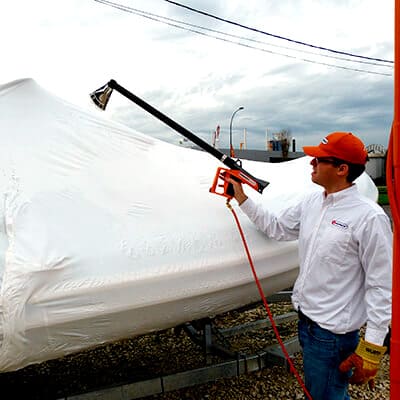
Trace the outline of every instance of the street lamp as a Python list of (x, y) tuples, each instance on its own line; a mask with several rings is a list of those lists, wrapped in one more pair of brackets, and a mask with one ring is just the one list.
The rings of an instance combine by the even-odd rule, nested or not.
[(245, 109), (242, 106), (237, 109), (236, 109), (232, 115), (230, 122), (230, 153), (230, 157), (234, 157), (234, 153), (232, 143), (232, 125), (233, 119), (236, 113), (239, 111)]

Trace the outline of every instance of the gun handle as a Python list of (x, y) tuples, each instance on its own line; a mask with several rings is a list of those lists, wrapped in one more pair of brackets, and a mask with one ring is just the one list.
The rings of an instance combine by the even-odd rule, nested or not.
[(237, 171), (220, 167), (218, 167), (216, 173), (213, 183), (210, 189), (210, 192), (230, 199), (234, 198), (234, 189), (232, 184), (227, 181), (227, 179), (231, 178), (244, 183), (248, 183), (240, 178), (240, 171)]

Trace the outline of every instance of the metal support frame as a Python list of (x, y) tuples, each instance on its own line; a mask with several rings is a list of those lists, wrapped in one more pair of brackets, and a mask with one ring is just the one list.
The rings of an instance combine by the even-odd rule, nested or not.
[(216, 328), (213, 324), (211, 319), (207, 318), (200, 321), (195, 321), (197, 328), (191, 323), (187, 323), (177, 329), (183, 329), (193, 342), (200, 346), (203, 349), (207, 365), (211, 365), (213, 356), (219, 355), (225, 358), (229, 358), (233, 359), (237, 357), (236, 352), (229, 350), (230, 345), (224, 336), (220, 329)]
[[(206, 383), (221, 378), (233, 377), (261, 370), (276, 365), (288, 367), (287, 363), (279, 344), (269, 346), (262, 351), (250, 355), (244, 353), (232, 351), (229, 347), (229, 337), (252, 330), (269, 328), (271, 324), (269, 320), (260, 320), (224, 329), (219, 329), (213, 325), (212, 319), (207, 318), (185, 324), (177, 328), (185, 331), (193, 341), (205, 350), (206, 366), (169, 375), (153, 377), (138, 382), (134, 382), (87, 393), (60, 398), (59, 400), (131, 400), (138, 399), (148, 396), (162, 394), (171, 391)], [(285, 346), (290, 356), (301, 351), (297, 337), (285, 340)], [(297, 313), (291, 312), (276, 317), (275, 322), (278, 326), (283, 323), (289, 322), (297, 319)], [(290, 297), (291, 291), (277, 293), (268, 299), (268, 303), (287, 301)], [(226, 361), (213, 363), (212, 359), (214, 355), (222, 356)]]

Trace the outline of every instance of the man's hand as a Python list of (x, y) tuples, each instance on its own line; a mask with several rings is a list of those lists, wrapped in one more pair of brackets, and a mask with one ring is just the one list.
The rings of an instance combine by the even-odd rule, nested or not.
[(352, 370), (353, 373), (349, 380), (350, 383), (355, 384), (363, 384), (368, 383), (370, 389), (372, 390), (375, 384), (374, 379), (378, 370), (380, 362), (386, 350), (386, 347), (367, 342), (361, 339), (354, 353), (341, 363), (339, 367), (339, 370), (344, 373)]
[(228, 178), (227, 181), (231, 184), (232, 184), (234, 191), (234, 197), (237, 201), (239, 205), (240, 205), (248, 198), (246, 194), (244, 193), (242, 185), (238, 180), (230, 178)]

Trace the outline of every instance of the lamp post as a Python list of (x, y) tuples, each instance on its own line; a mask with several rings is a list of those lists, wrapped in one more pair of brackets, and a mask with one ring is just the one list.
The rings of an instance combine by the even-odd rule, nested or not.
[(234, 153), (232, 143), (232, 125), (233, 119), (236, 113), (239, 111), (244, 109), (245, 108), (241, 106), (233, 112), (230, 122), (230, 142), (229, 140), (230, 148), (230, 157), (234, 157)]

